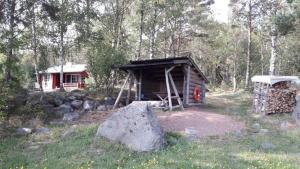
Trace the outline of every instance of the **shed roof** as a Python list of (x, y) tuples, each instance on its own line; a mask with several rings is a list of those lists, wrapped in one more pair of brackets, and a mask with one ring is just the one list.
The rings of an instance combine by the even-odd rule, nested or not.
[[(64, 66), (63, 64), (63, 72), (65, 73), (82, 72), (86, 71), (87, 70), (86, 68), (86, 64), (72, 64), (71, 62), (67, 62)], [(52, 66), (54, 67), (50, 67), (44, 71), (40, 71), (40, 73), (60, 73), (61, 67), (59, 66)]]
[(209, 82), (208, 80), (191, 57), (189, 55), (185, 55), (187, 56), (168, 58), (155, 59), (147, 60), (142, 60), (130, 61), (130, 63), (125, 65), (119, 66), (117, 67), (119, 68), (126, 71), (129, 70), (137, 70), (154, 68), (168, 66), (184, 64), (190, 64), (196, 71), (205, 81), (205, 82)]
[(266, 75), (262, 75), (260, 76), (253, 76), (251, 79), (252, 82), (257, 82), (264, 83), (272, 85), (279, 82), (288, 81), (295, 81), (300, 79), (296, 76), (276, 76)]

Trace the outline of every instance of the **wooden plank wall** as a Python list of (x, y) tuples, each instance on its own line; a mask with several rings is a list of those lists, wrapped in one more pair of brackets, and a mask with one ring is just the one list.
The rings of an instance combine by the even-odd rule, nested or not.
[[(158, 100), (157, 96), (153, 94), (153, 92), (166, 93), (167, 95), (165, 76), (164, 68), (159, 69), (143, 70), (142, 81), (142, 87), (141, 85), (142, 91), (142, 96), (143, 94), (145, 99)], [(180, 96), (182, 97), (183, 95), (183, 87), (184, 75), (182, 69), (182, 67), (178, 66), (171, 71), (172, 76), (175, 84)], [(172, 89), (172, 96), (176, 94), (174, 92)]]
[[(205, 83), (204, 79), (200, 76), (194, 68), (191, 68), (190, 71), (190, 78), (188, 92), (189, 90), (188, 99), (188, 103), (186, 104), (191, 105), (201, 104), (205, 103)], [(194, 95), (194, 90), (197, 86), (200, 90), (200, 102), (198, 103), (194, 100), (193, 93)]]

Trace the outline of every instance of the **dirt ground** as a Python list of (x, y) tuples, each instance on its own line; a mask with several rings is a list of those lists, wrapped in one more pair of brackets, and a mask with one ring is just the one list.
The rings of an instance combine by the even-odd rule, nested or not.
[(156, 114), (164, 130), (167, 131), (180, 132), (178, 133), (186, 134), (190, 130), (194, 131), (198, 137), (217, 136), (215, 135), (221, 136), (229, 132), (240, 131), (244, 129), (245, 127), (244, 123), (236, 121), (229, 116), (223, 115), (208, 111), (204, 109), (198, 108), (189, 108), (183, 111), (167, 112), (160, 112)]
[[(217, 136), (215, 135), (221, 136), (228, 132), (239, 131), (243, 130), (246, 126), (241, 122), (235, 121), (229, 116), (218, 114), (207, 110), (201, 108), (188, 108), (183, 111), (163, 112), (157, 112), (157, 116), (164, 130), (167, 131), (178, 132), (184, 134), (190, 130), (192, 130), (197, 137)], [(109, 117), (112, 112), (99, 112), (95, 111), (87, 114), (80, 119), (79, 123), (83, 123), (87, 124), (96, 123), (100, 124), (108, 117)]]

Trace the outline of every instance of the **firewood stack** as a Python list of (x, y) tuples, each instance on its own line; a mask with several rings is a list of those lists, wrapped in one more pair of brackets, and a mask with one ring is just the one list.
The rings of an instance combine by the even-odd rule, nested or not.
[(253, 104), (255, 112), (260, 112), (265, 114), (284, 113), (288, 113), (293, 112), (296, 102), (295, 98), (296, 96), (296, 89), (291, 87), (290, 83), (289, 83), (285, 81), (284, 82), (280, 82), (272, 85), (268, 85), (259, 83), (258, 84), (254, 86), (254, 104)]

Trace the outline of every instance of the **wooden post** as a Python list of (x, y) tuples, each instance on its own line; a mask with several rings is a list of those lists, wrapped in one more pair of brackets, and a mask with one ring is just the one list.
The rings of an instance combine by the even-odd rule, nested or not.
[[(128, 105), (130, 101), (131, 94), (132, 82), (132, 78), (134, 77), (130, 76), (129, 82), (128, 93), (127, 91), (126, 105)], [(131, 71), (130, 74), (132, 74)]]
[(188, 65), (187, 76), (187, 80), (186, 87), (187, 85), (186, 90), (186, 96), (187, 94), (186, 98), (186, 102), (187, 106), (189, 103), (189, 99), (190, 91), (189, 93), (190, 83), (190, 73), (191, 69), (190, 71), (191, 67), (192, 66)]
[(137, 78), (133, 72), (132, 74), (134, 77), (134, 85), (136, 90), (135, 93), (135, 100), (138, 100), (138, 82)]
[(165, 77), (167, 90), (168, 98), (169, 110), (173, 111), (172, 110), (172, 104), (171, 93), (170, 89), (168, 75), (168, 71), (166, 67), (165, 70)]
[(140, 101), (141, 100), (141, 96), (142, 84), (142, 72), (140, 69), (139, 73), (139, 77), (138, 88), (138, 100)]
[(186, 74), (187, 70), (186, 72), (186, 66), (184, 65), (182, 69), (184, 77), (183, 84), (183, 91), (182, 89), (183, 97), (183, 104), (186, 105), (186, 99), (187, 95), (186, 91), (187, 83), (187, 75), (186, 77), (187, 73)]
[(171, 73), (169, 72), (168, 74), (171, 84), (173, 88), (173, 92), (174, 91), (177, 98), (178, 103), (181, 109), (181, 110), (185, 110), (184, 109), (181, 99), (179, 95), (175, 84), (172, 77)]
[(125, 82), (124, 82), (123, 86), (122, 86), (117, 98), (113, 107), (114, 110), (117, 106), (117, 104), (118, 104), (120, 99), (125, 86), (126, 86), (127, 83), (131, 75), (131, 73), (129, 73), (126, 78)]

